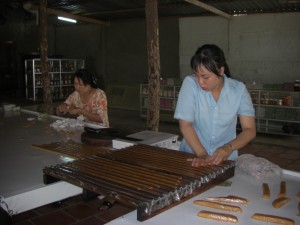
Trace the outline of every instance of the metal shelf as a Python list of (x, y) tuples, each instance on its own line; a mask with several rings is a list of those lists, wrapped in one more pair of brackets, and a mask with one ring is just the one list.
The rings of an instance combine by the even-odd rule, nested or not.
[[(175, 120), (173, 117), (179, 92), (180, 86), (168, 85), (161, 85), (160, 88), (160, 120), (163, 121), (174, 122)], [(148, 84), (140, 84), (140, 116), (143, 118), (147, 117), (148, 101)]]
[[(73, 82), (72, 77), (76, 70), (85, 67), (85, 61), (82, 59), (48, 59), (49, 72), (48, 72), (51, 80), (52, 98), (54, 100), (58, 100), (65, 99), (73, 90)], [(41, 61), (39, 58), (25, 60), (25, 76), (26, 94), (26, 98), (33, 101), (43, 101), (42, 92), (43, 87), (41, 77), (42, 74), (40, 69), (41, 65)]]
[[(300, 135), (300, 92), (286, 91), (257, 90), (249, 90), (256, 112), (256, 120), (257, 132), (268, 133), (272, 134), (289, 135), (296, 136)], [(284, 128), (288, 129), (289, 125), (291, 132), (287, 132)]]

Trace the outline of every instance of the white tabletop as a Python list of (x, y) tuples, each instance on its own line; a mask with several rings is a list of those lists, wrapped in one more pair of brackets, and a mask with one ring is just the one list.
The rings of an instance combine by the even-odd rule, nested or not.
[[(70, 138), (78, 140), (78, 133), (74, 132), (73, 134), (54, 131), (49, 125), (57, 119), (49, 116), (41, 118), (38, 113), (27, 111), (15, 111), (8, 112), (0, 111), (0, 141), (1, 145), (0, 156), (0, 187), (1, 207), (7, 210), (11, 210), (12, 214), (16, 214), (36, 207), (81, 193), (82, 189), (69, 184), (65, 182), (58, 183), (51, 185), (45, 185), (43, 182), (43, 168), (47, 166), (59, 164), (64, 162), (69, 159), (53, 153), (34, 148), (31, 144), (45, 144), (57, 141), (68, 141)], [(69, 190), (55, 194), (59, 188), (63, 191), (66, 186)], [(35, 203), (34, 197), (36, 193), (39, 198)], [(45, 193), (51, 193), (52, 196), (46, 196)]]
[[(284, 171), (284, 176), (268, 182), (270, 186), (271, 194), (271, 200), (262, 200), (262, 182), (240, 172), (236, 171), (236, 175), (228, 181), (232, 181), (232, 185), (228, 187), (224, 186), (216, 186), (209, 190), (181, 204), (142, 222), (137, 221), (137, 214), (136, 210), (110, 222), (106, 225), (132, 225), (136, 224), (151, 225), (173, 224), (180, 225), (205, 224), (220, 225), (221, 223), (216, 221), (204, 219), (197, 216), (197, 213), (202, 210), (213, 211), (215, 212), (226, 213), (226, 212), (214, 209), (207, 208), (193, 204), (193, 200), (202, 200), (206, 197), (234, 195), (246, 198), (250, 201), (247, 205), (240, 205), (244, 213), (230, 213), (238, 217), (238, 224), (245, 224), (249, 225), (254, 224), (258, 225), (258, 222), (251, 219), (251, 216), (255, 213), (261, 213), (287, 217), (294, 220), (296, 224), (300, 224), (300, 217), (296, 215), (298, 214), (297, 205), (300, 199), (295, 197), (300, 190), (300, 174), (287, 171)], [(276, 198), (279, 191), (280, 183), (282, 180), (286, 181), (287, 187), (287, 196), (293, 199), (290, 202), (277, 210), (272, 207), (272, 201)]]

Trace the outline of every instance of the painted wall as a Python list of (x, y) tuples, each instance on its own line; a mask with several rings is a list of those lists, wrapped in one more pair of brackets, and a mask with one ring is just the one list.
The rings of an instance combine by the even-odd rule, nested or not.
[[(145, 20), (132, 20), (126, 21), (112, 22), (110, 26), (87, 25), (82, 25), (59, 27), (55, 28), (55, 51), (67, 58), (83, 58), (86, 62), (86, 67), (96, 74), (99, 80), (99, 87), (106, 91), (110, 107), (139, 110), (139, 84), (148, 82), (147, 30)], [(161, 77), (165, 78), (174, 77), (179, 77), (179, 65), (178, 61), (179, 35), (178, 19), (161, 19), (159, 23), (161, 71)]]
[(259, 84), (264, 83), (274, 83), (293, 82), (297, 79), (300, 79), (300, 28), (299, 24), (300, 18), (300, 13), (284, 13), (282, 14), (268, 14), (244, 16), (240, 17), (235, 17), (230, 21), (229, 40), (229, 61), (231, 65), (232, 73), (237, 75), (242, 81), (255, 81)]
[(179, 23), (180, 25), (180, 76), (184, 77), (192, 72), (189, 66), (189, 61), (198, 46), (208, 43), (213, 43), (218, 45), (223, 49), (229, 65), (232, 75), (236, 78), (248, 83), (256, 82), (256, 85), (264, 84), (289, 82), (293, 83), (296, 79), (300, 79), (300, 27), (298, 22), (300, 19), (300, 13), (284, 13), (280, 14), (262, 14), (234, 17), (230, 21), (219, 17), (182, 18)]
[[(1, 86), (11, 90), (8, 95), (1, 87), (0, 93), (0, 94), (7, 95), (11, 97), (25, 97), (25, 83), (24, 66), (24, 62), (25, 58), (31, 56), (39, 54), (39, 31), (35, 19), (28, 18), (28, 14), (24, 18), (24, 13), (11, 10), (7, 12), (6, 16), (6, 20), (0, 26), (0, 44), (10, 43), (13, 47), (12, 51), (14, 55), (13, 59), (10, 63), (12, 64), (13, 70), (12, 69), (13, 74), (9, 75), (13, 79), (9, 78), (5, 79), (1, 76)], [(49, 55), (54, 54), (54, 49), (52, 48), (54, 41), (54, 30), (52, 26), (48, 26), (48, 51)], [(0, 69), (3, 65), (1, 60), (0, 65)], [(1, 56), (5, 57), (3, 52), (1, 52)]]
[[(96, 72), (98, 76), (102, 76), (105, 86), (112, 84), (127, 84), (125, 85), (139, 84), (147, 81), (148, 72), (147, 49), (147, 37), (146, 24), (144, 20), (130, 20), (132, 21), (114, 22), (108, 26), (86, 25), (80, 25), (64, 27), (57, 27), (55, 37), (55, 51), (67, 57), (74, 58), (84, 58), (86, 61), (86, 67)], [(170, 20), (161, 20), (159, 25), (160, 31), (160, 41), (161, 71), (162, 77), (179, 77), (178, 68), (178, 45), (179, 41), (178, 22), (177, 18)]]
[(55, 53), (60, 54), (65, 58), (76, 58), (85, 60), (85, 67), (91, 71), (97, 76), (99, 80), (99, 84), (100, 88), (105, 89), (106, 83), (104, 79), (103, 74), (105, 74), (105, 50), (104, 46), (105, 32), (105, 27), (96, 25), (69, 25), (71, 26), (55, 27)]
[(187, 75), (192, 73), (190, 66), (190, 60), (193, 55), (197, 49), (204, 44), (216, 44), (223, 49), (226, 58), (228, 55), (228, 42), (229, 44), (228, 35), (228, 20), (224, 18), (220, 17), (196, 17), (191, 18), (186, 18), (180, 19), (179, 23), (180, 41), (179, 45), (180, 69), (180, 77), (184, 78)]

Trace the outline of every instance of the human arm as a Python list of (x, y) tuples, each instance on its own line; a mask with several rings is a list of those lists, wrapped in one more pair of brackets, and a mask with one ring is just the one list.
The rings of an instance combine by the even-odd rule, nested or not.
[(75, 91), (66, 99), (64, 103), (60, 105), (57, 109), (57, 115), (63, 115), (67, 113), (70, 115), (77, 116), (81, 115), (88, 119), (90, 121), (101, 123), (106, 127), (109, 127), (109, 124), (107, 110), (107, 99), (105, 94), (103, 90), (97, 89), (96, 91), (87, 104), (82, 104), (79, 94)]
[(180, 118), (179, 123), (180, 130), (187, 143), (192, 149), (196, 157), (192, 158), (189, 158), (187, 161), (191, 162), (191, 165), (195, 167), (206, 164), (205, 161), (206, 157), (208, 156), (207, 152), (203, 146), (193, 126), (192, 122), (186, 121), (181, 119)]
[(56, 109), (56, 113), (58, 116), (62, 116), (66, 114), (69, 110), (69, 106), (70, 107), (68, 104), (64, 103), (60, 104)]
[(72, 104), (73, 101), (74, 103), (75, 93), (74, 91), (73, 93), (71, 93), (65, 101), (56, 108), (56, 113), (58, 116), (62, 116), (66, 114), (67, 113), (69, 113), (69, 110)]
[(86, 105), (82, 105), (82, 107), (72, 108), (70, 108), (70, 113), (81, 115), (88, 119), (87, 120), (99, 123), (102, 123), (103, 126), (108, 127), (109, 127), (108, 112), (107, 104), (107, 100), (105, 92), (100, 89), (97, 89), (92, 97), (88, 102)]
[(226, 144), (218, 148), (217, 151), (206, 161), (210, 164), (214, 164), (218, 165), (219, 164), (225, 160), (229, 159), (228, 158), (231, 154), (233, 150), (240, 149), (247, 145), (250, 141), (254, 139), (256, 135), (256, 131), (255, 118), (251, 116), (241, 116), (239, 117), (242, 130), (237, 136), (237, 137)]
[[(244, 84), (234, 81), (230, 81), (236, 83), (231, 85), (231, 89), (234, 99), (234, 103), (238, 104), (238, 109), (237, 107), (236, 115), (238, 115), (242, 131), (237, 135), (233, 137), (229, 137), (224, 140), (225, 144), (217, 148), (215, 152), (208, 160), (209, 163), (215, 164), (219, 164), (223, 161), (231, 157), (231, 153), (235, 150), (242, 148), (255, 138), (256, 134), (255, 115), (255, 111), (253, 105), (252, 100), (248, 91)], [(238, 156), (236, 152), (232, 154), (234, 157)], [(233, 109), (235, 104), (233, 104), (229, 109)]]
[(207, 155), (207, 153), (205, 149), (201, 143), (193, 126), (192, 122), (187, 121), (180, 119), (179, 122), (180, 130), (188, 145), (192, 148), (194, 152), (197, 157), (206, 157)]
[(96, 113), (88, 111), (88, 110), (82, 108), (76, 107), (71, 106), (70, 108), (69, 106), (68, 112), (72, 115), (81, 115), (88, 119), (89, 121), (93, 121), (98, 123), (102, 123), (103, 121), (100, 115)]
[(101, 117), (100, 115), (96, 113), (90, 112), (89, 111), (79, 107), (71, 106), (65, 103), (62, 103), (58, 108), (57, 106), (56, 112), (58, 116), (61, 116), (67, 114), (65, 113), (69, 113), (71, 115), (77, 116), (81, 115), (87, 118), (88, 120), (93, 121), (98, 123), (102, 123), (103, 122)]

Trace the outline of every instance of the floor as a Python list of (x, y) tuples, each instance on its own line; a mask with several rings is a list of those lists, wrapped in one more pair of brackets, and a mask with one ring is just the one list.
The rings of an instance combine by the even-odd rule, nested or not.
[[(123, 215), (134, 209), (132, 209), (118, 203), (115, 203), (112, 208), (105, 211), (100, 211), (99, 207), (102, 201), (99, 197), (88, 201), (82, 199), (82, 196), (76, 196), (55, 204), (51, 204), (34, 209), (30, 211), (19, 214), (12, 217), (12, 224), (21, 225), (99, 225), (104, 224), (113, 219)], [(278, 136), (262, 134), (258, 134), (254, 141), (244, 148), (240, 150), (240, 154), (248, 153), (256, 156), (265, 158), (285, 169), (292, 170), (300, 172), (300, 137)], [(146, 126), (146, 121), (139, 116), (139, 112), (116, 109), (110, 109), (109, 113), (111, 126), (117, 128), (123, 129), (128, 131), (128, 133), (134, 133), (148, 129)], [(161, 132), (166, 132), (180, 135), (178, 124), (173, 123), (161, 122), (159, 130)]]

